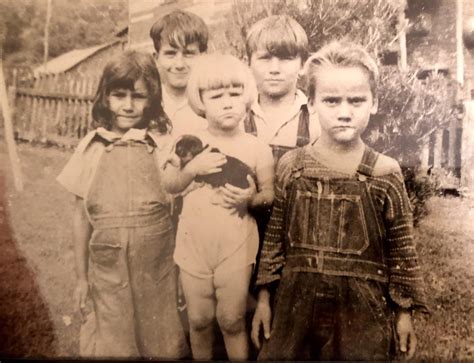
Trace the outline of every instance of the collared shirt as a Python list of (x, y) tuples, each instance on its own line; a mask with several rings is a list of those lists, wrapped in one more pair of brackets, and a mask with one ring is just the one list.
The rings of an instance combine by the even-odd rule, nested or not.
[[(251, 108), (251, 112), (253, 113), (259, 139), (270, 145), (284, 146), (291, 147), (296, 147), (299, 118), (301, 111), (301, 107), (309, 102), (302, 91), (297, 90), (294, 103), (288, 109), (279, 119), (269, 120), (260, 106), (256, 101)], [(320, 135), (320, 127), (315, 113), (310, 113), (309, 131), (310, 133), (310, 143), (314, 142)]]
[(90, 132), (81, 140), (72, 156), (58, 177), (57, 180), (64, 188), (73, 194), (82, 198), (86, 197), (90, 185), (94, 176), (100, 160), (106, 148), (105, 142), (97, 142), (96, 135), (110, 143), (118, 141), (136, 141), (140, 142), (145, 141), (148, 136), (157, 148), (155, 154), (158, 167), (162, 167), (165, 162), (171, 146), (171, 138), (169, 134), (160, 135), (145, 129), (137, 129), (131, 128), (123, 136), (103, 128), (99, 128)]
[(173, 125), (173, 128), (171, 132), (174, 138), (186, 134), (195, 134), (195, 133), (206, 129), (208, 125), (206, 119), (199, 116), (192, 110), (186, 98), (178, 102), (169, 95), (164, 87), (162, 87), (163, 109)]

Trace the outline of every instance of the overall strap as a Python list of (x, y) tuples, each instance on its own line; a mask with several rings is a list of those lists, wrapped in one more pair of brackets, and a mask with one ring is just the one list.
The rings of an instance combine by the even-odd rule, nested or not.
[(309, 123), (310, 119), (309, 112), (308, 108), (306, 104), (305, 104), (301, 106), (298, 125), (296, 146), (301, 147), (306, 145), (310, 143), (310, 138)]
[(254, 117), (253, 111), (250, 110), (244, 120), (244, 131), (249, 134), (251, 134), (257, 137), (257, 129)]
[(373, 150), (373, 149), (368, 146), (365, 146), (365, 148), (361, 162), (358, 167), (357, 172), (358, 173), (367, 176), (373, 176), (374, 172), (374, 167), (377, 161), (379, 154)]
[(305, 148), (301, 147), (296, 149), (296, 156), (292, 169), (292, 175), (295, 179), (300, 177), (303, 172), (304, 168), (304, 166)]
[[(294, 202), (296, 198), (297, 190), (296, 181), (303, 175), (304, 169), (305, 147), (301, 147), (296, 149), (295, 148), (296, 156), (292, 166), (291, 173), (289, 178), (288, 189), (289, 196), (286, 201), (285, 210), (290, 211), (294, 206), (293, 202)], [(290, 215), (291, 213), (287, 212), (284, 221), (286, 228), (288, 228)]]

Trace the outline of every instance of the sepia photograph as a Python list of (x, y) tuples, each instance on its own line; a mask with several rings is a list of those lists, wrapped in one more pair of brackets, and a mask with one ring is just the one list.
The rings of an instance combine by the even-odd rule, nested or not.
[(0, 0), (0, 360), (86, 360), (393, 361), (474, 361), (474, 0)]

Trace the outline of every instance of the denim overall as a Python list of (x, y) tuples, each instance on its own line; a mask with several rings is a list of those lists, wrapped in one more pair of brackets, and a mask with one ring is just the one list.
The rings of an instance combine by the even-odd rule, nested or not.
[(300, 149), (286, 191), (288, 196), (285, 208), (288, 212), (285, 223), (288, 235), (285, 247), (286, 262), (276, 296), (271, 338), (260, 352), (259, 359), (266, 360), (310, 359), (337, 360), (389, 360), (392, 336), (391, 311), (387, 303), (388, 268), (385, 263), (383, 243), (384, 239), (384, 230), (380, 215), (375, 209), (369, 190), (369, 183), (378, 154), (367, 147), (354, 177), (335, 178), (304, 166), (305, 149)]
[(174, 236), (171, 220), (168, 200), (160, 185), (160, 176), (155, 148), (151, 142), (119, 141), (108, 145), (100, 161), (85, 201), (93, 232), (89, 245), (89, 277), (91, 297), (93, 302), (95, 323), (89, 332), (90, 338), (81, 348), (89, 355), (99, 357), (131, 357), (182, 358), (188, 353), (185, 337), (176, 308), (177, 268), (173, 262)]
[(304, 168), (304, 148), (298, 151), (291, 181), (287, 187), (289, 195), (288, 202), (285, 207), (287, 211), (288, 240), (289, 248), (287, 252), (287, 268), (297, 271), (306, 271), (367, 278), (382, 282), (388, 282), (388, 268), (385, 262), (384, 249), (385, 232), (381, 212), (376, 210), (370, 192), (369, 186), (378, 154), (367, 146), (355, 176), (336, 178), (316, 173), (314, 169)]

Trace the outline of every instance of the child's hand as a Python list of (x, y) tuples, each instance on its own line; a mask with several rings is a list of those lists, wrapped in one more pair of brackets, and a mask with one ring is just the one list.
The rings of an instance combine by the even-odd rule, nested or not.
[(270, 306), (269, 297), (269, 291), (265, 290), (260, 291), (256, 310), (253, 319), (252, 323), (251, 338), (253, 343), (259, 350), (261, 346), (260, 341), (260, 331), (262, 325), (265, 339), (268, 340), (270, 337), (270, 329), (272, 314)]
[(396, 318), (396, 333), (398, 338), (398, 342), (399, 348), (406, 358), (407, 359), (411, 359), (415, 352), (417, 342), (415, 334), (412, 323), (411, 314), (407, 311), (403, 310), (398, 312)]
[(249, 187), (246, 189), (242, 189), (235, 186), (229, 184), (225, 184), (225, 186), (220, 188), (222, 196), (222, 205), (224, 208), (231, 209), (235, 208), (238, 212), (244, 208), (246, 209), (253, 198), (257, 192), (256, 184), (251, 176), (247, 174), (247, 180), (249, 183)]
[(209, 147), (197, 155), (187, 164), (186, 164), (185, 168), (195, 176), (200, 175), (204, 175), (216, 173), (221, 171), (220, 167), (226, 163), (226, 158), (223, 154), (215, 152), (210, 152)]
[(89, 291), (89, 287), (88, 282), (87, 280), (78, 280), (77, 285), (75, 289), (73, 298), (74, 302), (75, 309), (79, 312), (81, 317), (81, 321), (84, 322), (86, 317), (85, 309)]

